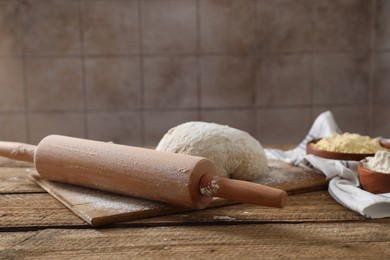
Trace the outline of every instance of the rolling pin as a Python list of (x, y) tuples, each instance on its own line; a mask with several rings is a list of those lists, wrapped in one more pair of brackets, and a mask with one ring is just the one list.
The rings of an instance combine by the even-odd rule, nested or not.
[(0, 142), (0, 155), (10, 158), (34, 163), (37, 171), (41, 177), (50, 180), (142, 198), (190, 208), (201, 209), (207, 207), (214, 197), (219, 197), (238, 202), (259, 205), (275, 207), (284, 207), (287, 201), (287, 193), (282, 190), (262, 185), (244, 181), (234, 180), (217, 176), (214, 164), (209, 160), (205, 158), (180, 154), (157, 151), (149, 149), (56, 135), (46, 136), (37, 146), (22, 143)]

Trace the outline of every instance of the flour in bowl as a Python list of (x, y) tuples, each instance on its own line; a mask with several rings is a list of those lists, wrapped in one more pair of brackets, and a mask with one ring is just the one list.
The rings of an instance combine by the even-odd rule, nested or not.
[(390, 152), (384, 151), (377, 151), (374, 157), (367, 157), (365, 161), (363, 161), (363, 165), (364, 167), (373, 171), (389, 174), (390, 174)]

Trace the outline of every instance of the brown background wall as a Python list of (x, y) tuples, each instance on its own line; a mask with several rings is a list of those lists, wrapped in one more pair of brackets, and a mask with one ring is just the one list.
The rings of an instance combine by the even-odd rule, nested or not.
[(297, 143), (304, 137), (315, 117), (321, 112), (329, 109), (333, 111), (342, 129), (363, 134), (390, 136), (390, 1), (381, 0), (125, 0), (0, 0), (0, 140), (11, 140), (35, 143), (48, 134), (55, 133), (134, 145), (155, 145), (168, 129), (180, 123), (193, 120), (211, 121), (230, 125), (249, 132), (264, 144)]

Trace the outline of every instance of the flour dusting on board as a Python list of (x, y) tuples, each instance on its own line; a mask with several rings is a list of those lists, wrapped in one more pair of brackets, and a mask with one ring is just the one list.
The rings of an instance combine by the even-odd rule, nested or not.
[[(83, 189), (79, 196), (75, 197), (74, 200), (75, 206), (78, 207), (82, 205), (87, 205), (92, 207), (98, 210), (107, 210), (111, 212), (113, 211), (118, 213), (119, 212), (138, 211), (150, 209), (153, 203), (148, 202), (146, 204), (143, 200), (139, 200), (135, 198), (130, 198), (126, 196), (122, 196), (115, 194), (106, 193), (98, 192), (94, 190), (88, 189)], [(69, 191), (69, 188), (68, 186), (65, 194)], [(71, 193), (68, 194), (71, 196)], [(157, 207), (157, 204), (154, 206)]]
[(300, 167), (293, 166), (281, 161), (275, 160), (268, 160), (269, 170), (266, 174), (255, 180), (252, 182), (259, 183), (266, 185), (276, 186), (280, 184), (289, 184), (300, 183), (303, 181), (308, 181), (313, 180), (317, 178), (316, 174), (313, 174), (313, 171), (304, 169)]
[(50, 187), (55, 188), (56, 192), (57, 193), (61, 194), (61, 197), (66, 198), (67, 201), (71, 201), (72, 207), (76, 209), (82, 207), (82, 208), (89, 207), (92, 209), (102, 212), (106, 212), (109, 214), (117, 214), (133, 212), (139, 212), (151, 210), (155, 208), (161, 208), (164, 204), (156, 202), (110, 193), (87, 188), (55, 182), (48, 182), (42, 179), (41, 182), (45, 182)]

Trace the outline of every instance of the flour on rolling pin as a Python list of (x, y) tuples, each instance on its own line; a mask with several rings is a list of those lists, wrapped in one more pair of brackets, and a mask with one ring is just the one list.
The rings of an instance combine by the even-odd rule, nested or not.
[(220, 187), (217, 181), (216, 180), (212, 180), (207, 186), (203, 187), (200, 189), (201, 193), (206, 195), (211, 196), (217, 192)]

